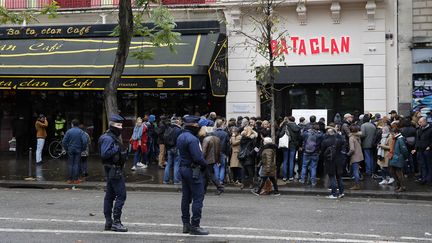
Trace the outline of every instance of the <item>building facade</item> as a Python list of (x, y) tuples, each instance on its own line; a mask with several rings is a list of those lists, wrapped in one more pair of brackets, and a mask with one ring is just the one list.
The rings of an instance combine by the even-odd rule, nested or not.
[[(273, 10), (279, 17), (279, 23), (276, 27), (279, 33), (286, 31), (277, 41), (282, 47), (282, 53), (285, 57), (285, 61), (275, 63), (279, 70), (275, 83), (276, 116), (290, 115), (293, 109), (328, 109), (328, 120), (332, 120), (334, 115), (357, 111), (361, 113), (366, 112), (386, 114), (390, 110), (398, 108), (397, 27), (397, 7), (395, 1), (336, 1), (310, 0), (308, 1), (286, 1)], [(256, 66), (262, 63), (253, 61), (257, 55), (253, 47), (247, 44), (247, 38), (238, 32), (250, 33), (256, 36), (254, 23), (249, 17), (251, 7), (258, 1), (236, 1), (224, 0), (230, 46), (235, 51), (229, 52), (229, 92), (227, 98), (227, 117), (234, 117), (239, 114), (252, 116), (259, 115), (268, 118), (269, 114), (268, 106), (260, 95), (260, 88), (256, 85), (255, 70)]]

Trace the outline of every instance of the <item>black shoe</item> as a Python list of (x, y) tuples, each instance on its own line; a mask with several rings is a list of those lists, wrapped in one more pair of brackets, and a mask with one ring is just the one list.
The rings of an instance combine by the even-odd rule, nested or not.
[(217, 189), (215, 193), (215, 195), (220, 195), (224, 192), (223, 189)]
[(257, 190), (253, 189), (252, 188), (251, 193), (257, 196), (260, 196), (260, 194)]
[(189, 233), (190, 233), (190, 231), (191, 225), (187, 223), (185, 224), (183, 224), (183, 232), (184, 234)]
[(120, 232), (126, 232), (129, 230), (124, 226), (122, 225), (121, 221), (117, 220), (119, 221), (115, 220), (111, 227), (112, 232), (113, 231)]
[(112, 226), (112, 220), (106, 220), (104, 230), (107, 231), (111, 230)]
[(209, 231), (198, 226), (198, 227), (191, 226), (190, 228), (190, 232), (188, 232), (192, 235), (208, 235), (209, 233)]
[(280, 196), (281, 195), (278, 191), (274, 191), (273, 194), (273, 196)]

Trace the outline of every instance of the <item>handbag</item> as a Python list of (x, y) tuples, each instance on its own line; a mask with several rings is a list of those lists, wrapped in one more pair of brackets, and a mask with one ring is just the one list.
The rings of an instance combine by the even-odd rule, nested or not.
[(286, 132), (285, 133), (279, 140), (279, 142), (278, 147), (281, 148), (288, 148), (289, 146), (289, 137)]

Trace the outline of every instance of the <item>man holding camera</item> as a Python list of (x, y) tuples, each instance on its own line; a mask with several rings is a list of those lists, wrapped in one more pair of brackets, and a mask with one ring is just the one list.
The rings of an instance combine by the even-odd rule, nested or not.
[(104, 167), (107, 182), (106, 187), (106, 192), (104, 200), (104, 213), (106, 221), (105, 226), (105, 230), (110, 230), (120, 232), (126, 232), (129, 230), (121, 224), (121, 219), (122, 209), (126, 199), (125, 179), (123, 173), (124, 165), (127, 159), (127, 148), (123, 144), (121, 140), (122, 124), (124, 120), (120, 115), (111, 115), (109, 120), (109, 130), (102, 135), (99, 139), (99, 147), (100, 153)]

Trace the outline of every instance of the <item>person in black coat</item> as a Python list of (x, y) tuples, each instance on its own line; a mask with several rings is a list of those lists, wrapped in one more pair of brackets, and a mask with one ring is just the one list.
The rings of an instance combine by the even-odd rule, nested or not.
[[(327, 197), (331, 199), (342, 198), (344, 195), (344, 188), (342, 180), (342, 176), (344, 168), (344, 157), (342, 152), (344, 145), (344, 137), (336, 132), (335, 128), (331, 127), (326, 127), (326, 135), (327, 135), (321, 144), (321, 149), (323, 157), (324, 163), (324, 168), (329, 177), (331, 191), (331, 195)], [(336, 188), (336, 182), (339, 190), (339, 193)]]

